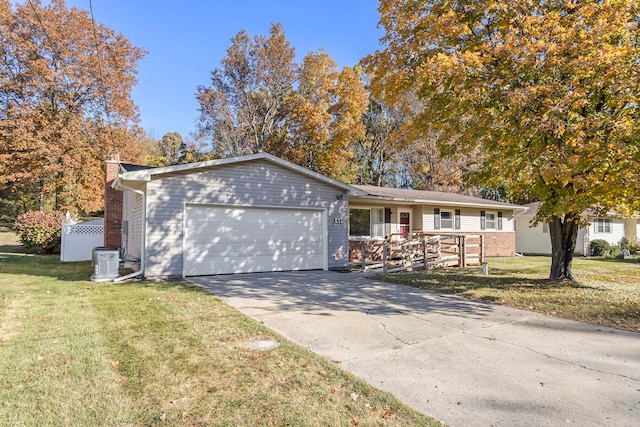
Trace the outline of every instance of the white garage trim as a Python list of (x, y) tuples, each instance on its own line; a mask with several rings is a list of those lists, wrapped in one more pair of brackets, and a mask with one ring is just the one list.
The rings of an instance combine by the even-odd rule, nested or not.
[(186, 203), (184, 207), (183, 236), (183, 276), (295, 270), (328, 269), (327, 228), (327, 210), (310, 208)]

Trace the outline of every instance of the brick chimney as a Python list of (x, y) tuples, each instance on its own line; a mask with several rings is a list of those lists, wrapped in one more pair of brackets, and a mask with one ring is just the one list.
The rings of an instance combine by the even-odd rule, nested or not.
[(118, 152), (111, 152), (109, 160), (106, 161), (105, 175), (104, 214), (104, 247), (115, 250), (121, 248), (122, 236), (122, 218), (123, 192), (115, 190), (110, 186), (117, 177), (119, 170), (120, 157)]

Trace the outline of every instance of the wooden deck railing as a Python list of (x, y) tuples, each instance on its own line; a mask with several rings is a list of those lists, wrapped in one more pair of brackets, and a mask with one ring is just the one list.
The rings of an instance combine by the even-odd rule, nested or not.
[(421, 233), (413, 233), (409, 235), (392, 234), (387, 240), (379, 242), (364, 242), (361, 246), (361, 253), (360, 262), (362, 271), (366, 271), (381, 268), (384, 273), (419, 268), (427, 269), (442, 266), (452, 266), (465, 267), (472, 264), (482, 264), (484, 260), (484, 235), (432, 235)]

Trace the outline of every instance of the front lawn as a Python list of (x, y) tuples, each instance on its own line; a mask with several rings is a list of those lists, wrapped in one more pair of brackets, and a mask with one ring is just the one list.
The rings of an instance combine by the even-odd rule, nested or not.
[(494, 303), (543, 313), (566, 318), (640, 333), (640, 263), (633, 261), (607, 260), (576, 257), (573, 262), (573, 271), (576, 283), (547, 281), (551, 261), (549, 257), (488, 258), (489, 275), (483, 275), (480, 267), (440, 269), (397, 273), (375, 276), (380, 279), (401, 284), (488, 301)]
[[(297, 426), (409, 426), (440, 425), (431, 419), (408, 408), (392, 396), (377, 390), (328, 361), (288, 341), (199, 288), (178, 282), (145, 282), (114, 284), (98, 284), (87, 281), (93, 270), (88, 263), (60, 263), (55, 256), (0, 253), (0, 417), (3, 425), (22, 426), (162, 425)], [(281, 345), (266, 352), (250, 348), (248, 344), (257, 340), (275, 340)]]

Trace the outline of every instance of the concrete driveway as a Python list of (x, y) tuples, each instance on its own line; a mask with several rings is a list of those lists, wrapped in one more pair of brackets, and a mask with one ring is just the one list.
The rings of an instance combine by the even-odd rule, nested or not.
[(640, 335), (488, 304), (372, 280), (358, 274), (313, 271), (309, 272), (267, 273), (193, 278), (189, 280), (206, 288), (233, 306), (289, 339), (337, 362), (340, 366), (379, 388), (392, 393), (407, 404), (452, 426), (524, 426), (591, 425), (640, 426)]

